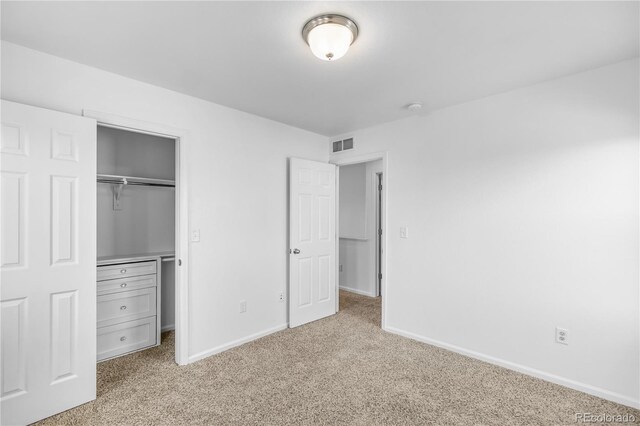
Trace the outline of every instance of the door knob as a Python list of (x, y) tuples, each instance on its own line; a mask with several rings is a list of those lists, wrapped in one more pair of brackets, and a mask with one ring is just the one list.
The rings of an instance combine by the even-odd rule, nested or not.
[(296, 249), (293, 250), (293, 254), (300, 254), (300, 250), (296, 248)]

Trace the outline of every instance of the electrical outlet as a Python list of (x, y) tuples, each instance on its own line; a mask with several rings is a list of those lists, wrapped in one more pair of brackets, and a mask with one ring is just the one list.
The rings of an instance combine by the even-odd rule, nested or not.
[(240, 303), (240, 313), (245, 313), (247, 310), (247, 304), (245, 300), (241, 300)]
[(566, 329), (558, 327), (556, 327), (556, 343), (567, 345), (569, 344), (569, 331)]
[(191, 233), (191, 242), (200, 242), (200, 230), (198, 229), (196, 230), (192, 230)]
[(284, 302), (285, 300), (285, 296), (284, 292), (280, 292), (279, 295), (279, 300), (280, 302)]

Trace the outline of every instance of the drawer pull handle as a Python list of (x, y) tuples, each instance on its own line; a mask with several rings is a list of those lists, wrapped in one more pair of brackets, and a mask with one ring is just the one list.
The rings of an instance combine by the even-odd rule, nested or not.
[(125, 341), (126, 339), (125, 335), (124, 337), (123, 335), (120, 339), (120, 341)]
[(123, 288), (125, 288), (127, 285), (127, 283), (122, 283), (121, 286)]
[(120, 272), (122, 274), (126, 273), (128, 271), (125, 269), (121, 269)]
[(120, 310), (125, 310), (128, 308), (124, 305), (120, 307)]

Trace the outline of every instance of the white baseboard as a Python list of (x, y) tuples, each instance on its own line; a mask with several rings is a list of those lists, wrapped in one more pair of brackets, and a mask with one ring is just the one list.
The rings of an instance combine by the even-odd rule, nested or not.
[(535, 369), (491, 356), (439, 341), (395, 328), (386, 326), (385, 331), (438, 347), (512, 370), (560, 385), (624, 405), (638, 409), (640, 409), (640, 400), (635, 400), (630, 397), (600, 388)]
[(161, 327), (161, 332), (163, 333), (167, 331), (170, 331), (175, 330), (175, 324), (168, 324), (170, 325), (165, 325)]
[(247, 336), (211, 349), (203, 351), (193, 355), (189, 356), (189, 364), (205, 358), (225, 351), (268, 335), (288, 328), (288, 324), (281, 324), (281, 325)]
[(344, 286), (339, 286), (339, 289), (342, 290), (353, 293), (370, 297), (376, 297), (376, 295), (369, 292), (348, 287)]

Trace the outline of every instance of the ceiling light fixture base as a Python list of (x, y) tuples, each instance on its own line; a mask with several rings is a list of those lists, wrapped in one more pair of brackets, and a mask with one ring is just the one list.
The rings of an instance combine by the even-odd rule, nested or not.
[(309, 44), (308, 37), (310, 31), (320, 25), (333, 23), (347, 27), (351, 32), (353, 36), (352, 44), (355, 41), (358, 35), (358, 27), (356, 23), (349, 18), (342, 15), (334, 14), (323, 14), (315, 17), (309, 20), (304, 26), (302, 32), (302, 36), (306, 43)]

